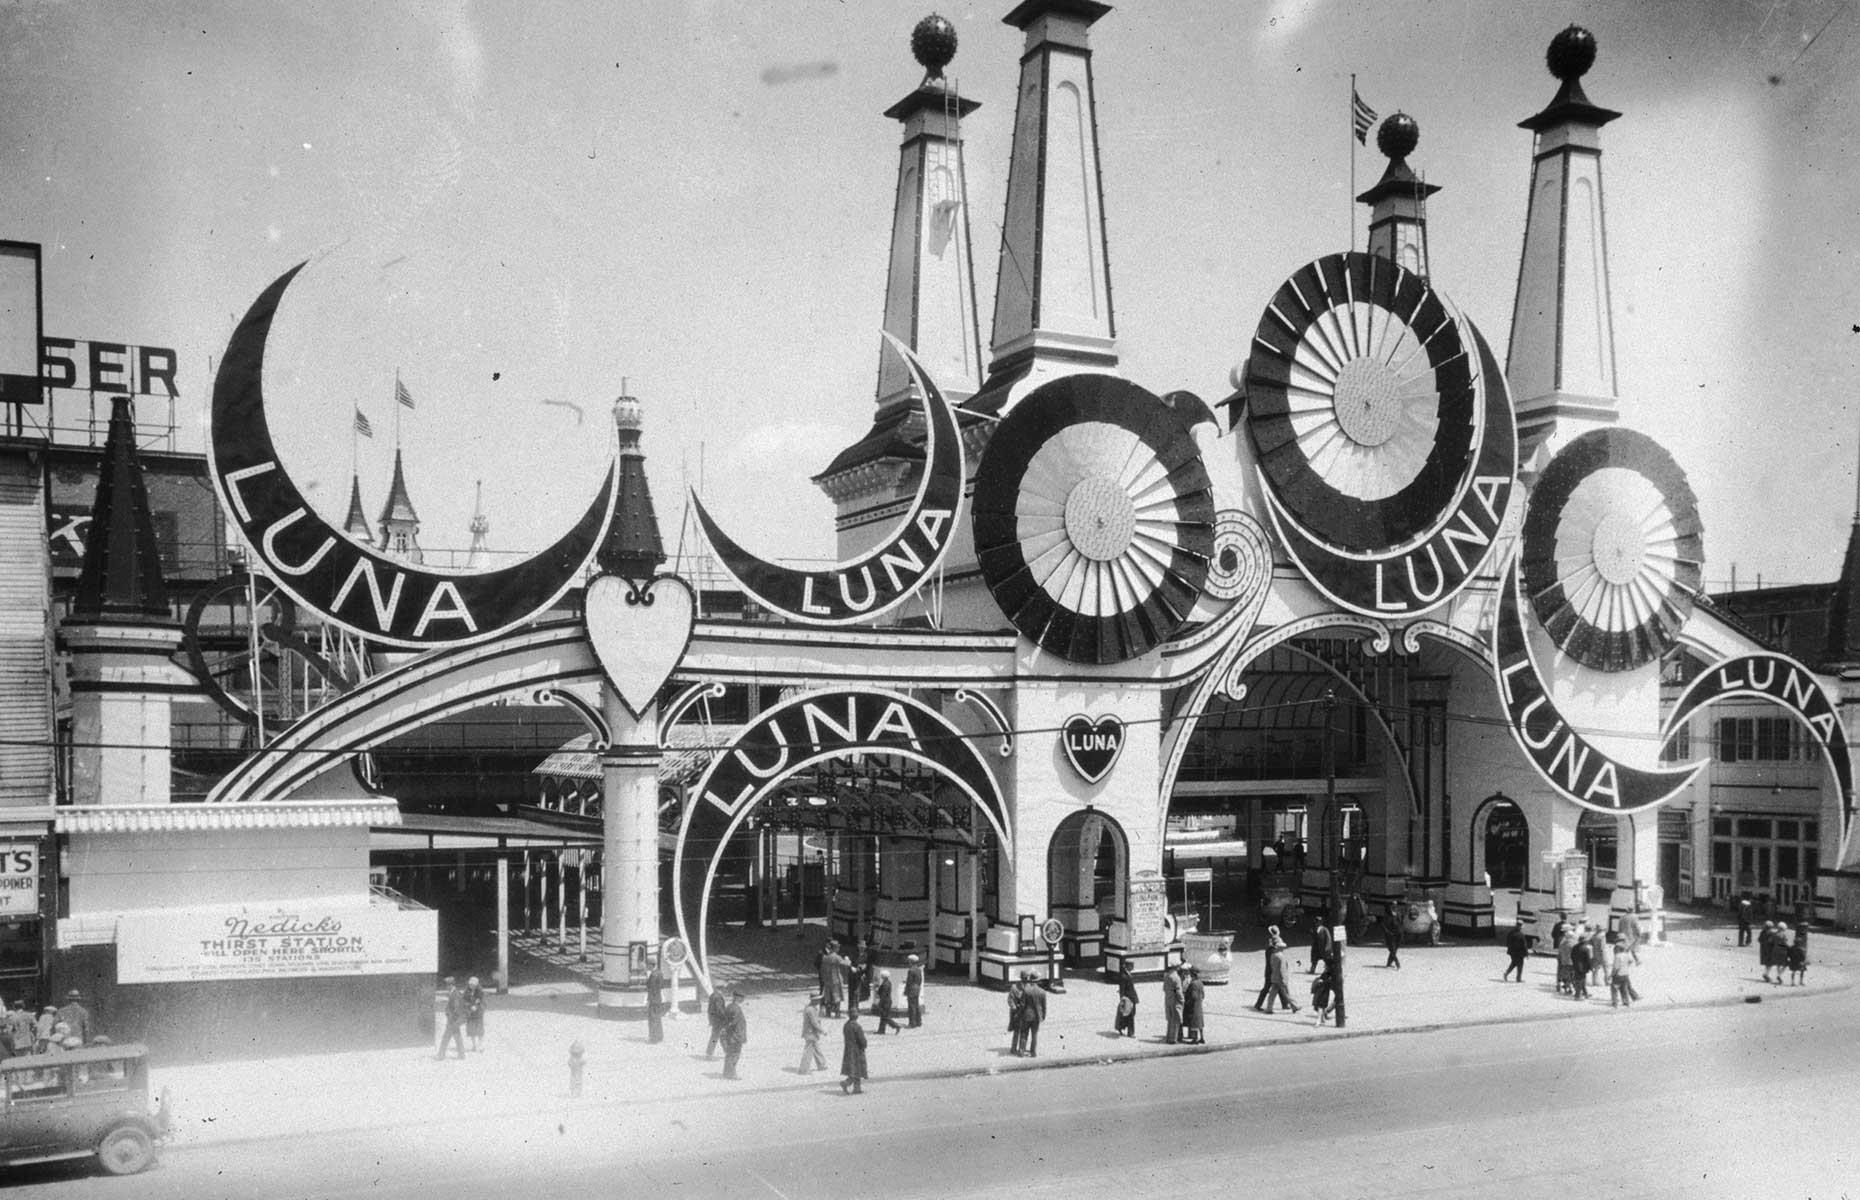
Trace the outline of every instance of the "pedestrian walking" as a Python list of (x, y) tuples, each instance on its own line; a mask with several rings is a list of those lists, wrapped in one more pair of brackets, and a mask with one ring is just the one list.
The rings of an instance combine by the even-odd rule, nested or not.
[(708, 997), (707, 1006), (707, 1015), (710, 1031), (705, 1058), (714, 1058), (716, 1050), (721, 1041), (728, 1016), (729, 998), (720, 990), (713, 990)]
[(723, 1079), (738, 1080), (737, 1068), (741, 1054), (747, 1042), (747, 1021), (742, 1006), (743, 993), (739, 990), (733, 990), (726, 1008), (721, 1039), (725, 1054), (723, 1072)]
[(1187, 981), (1184, 992), (1184, 1027), (1186, 1038), (1190, 1043), (1201, 1044), (1205, 1041), (1205, 987), (1198, 968), (1192, 965), (1187, 968)]
[(857, 945), (849, 968), (850, 982), (849, 1001), (852, 1011), (858, 1011), (870, 998), (874, 977), (869, 973), (874, 969), (869, 946), (862, 938)]
[(1773, 920), (1765, 920), (1762, 928), (1756, 936), (1756, 943), (1763, 981), (1770, 983), (1780, 983), (1780, 978), (1772, 978), (1772, 970), (1776, 967), (1775, 945), (1777, 936), (1776, 925)]
[(1253, 1007), (1258, 1011), (1271, 1012), (1276, 999), (1273, 987), (1273, 955), (1284, 947), (1278, 925), (1268, 926), (1267, 935), (1267, 943), (1263, 949), (1262, 968), (1262, 985)]
[(1608, 977), (1607, 946), (1603, 927), (1598, 924), (1590, 932), (1587, 938), (1589, 946), (1591, 968), (1589, 983), (1595, 987), (1607, 986)]
[(1039, 1032), (1047, 1013), (1047, 993), (1037, 980), (1033, 971), (1026, 971), (1025, 976), (1027, 983), (1023, 1008), (1023, 1026), (1025, 1034), (1025, 1053), (1027, 1057), (1037, 1057)]
[(1316, 1011), (1316, 1024), (1321, 1026), (1327, 1022), (1330, 1016), (1332, 1000), (1330, 966), (1328, 959), (1318, 961), (1310, 985), (1311, 1004)]
[(818, 1043), (825, 1032), (822, 1017), (822, 996), (811, 995), (802, 1011), (801, 1035), (803, 1039), (803, 1046), (798, 1073), (804, 1076), (816, 1069), (825, 1071), (826, 1063)]
[(486, 992), (477, 976), (468, 978), (464, 993), (465, 1011), (465, 1031), (473, 1052), (481, 1052), (485, 1031), (485, 1013), (487, 1005)]
[(1793, 937), (1788, 947), (1787, 960), (1791, 986), (1805, 986), (1805, 973), (1808, 965), (1807, 952), (1809, 929), (1806, 921), (1799, 921), (1795, 928)]
[(1591, 944), (1584, 929), (1579, 928), (1566, 936), (1571, 943), (1570, 960), (1570, 974), (1573, 998), (1579, 1001), (1589, 999), (1588, 983), (1592, 968), (1592, 955)]
[(447, 990), (444, 1013), (445, 1022), (436, 1057), (437, 1061), (445, 1058), (448, 1044), (456, 1046), (458, 1058), (463, 1059), (466, 1055), (462, 1033), (465, 1017), (464, 995), (453, 976), (445, 976), (443, 982)]
[(1321, 915), (1314, 922), (1311, 938), (1309, 963), (1307, 973), (1314, 974), (1318, 971), (1319, 965), (1328, 957), (1329, 947), (1333, 936), (1330, 926)]
[(663, 962), (662, 958), (656, 959), (646, 981), (647, 1009), (649, 1043), (661, 1043), (664, 1036), (663, 1018), (667, 1009), (666, 994), (669, 981), (664, 971)]
[(1624, 951), (1632, 955), (1635, 966), (1640, 964), (1638, 947), (1643, 939), (1641, 927), (1637, 913), (1631, 908), (1621, 916), (1617, 953)]
[(822, 955), (819, 967), (819, 980), (825, 1014), (836, 1018), (842, 1015), (843, 1004), (846, 991), (846, 959), (839, 954), (837, 942), (829, 940)]
[(1400, 955), (1403, 938), (1402, 924), (1399, 904), (1391, 901), (1384, 919), (1383, 928), (1387, 953), (1385, 968), (1401, 969)]
[(1629, 1006), (1631, 1001), (1638, 998), (1632, 987), (1631, 979), (1633, 963), (1632, 956), (1621, 948), (1617, 946), (1610, 972), (1610, 1006)]
[(69, 1026), (71, 1035), (79, 1038), (82, 1045), (88, 1045), (98, 1033), (90, 1011), (83, 1005), (81, 994), (77, 989), (70, 989), (65, 996), (66, 1003), (57, 1010), (58, 1019)]
[(1136, 1014), (1139, 998), (1129, 961), (1122, 964), (1118, 979), (1118, 998), (1113, 1030), (1125, 1037), (1135, 1037)]
[(1025, 1055), (1025, 1015), (1027, 984), (1024, 972), (1010, 984), (1007, 993), (1008, 1019), (1008, 1030), (1011, 1036), (1011, 1053), (1017, 1057)]
[(1562, 924), (1562, 931), (1556, 943), (1555, 950), (1558, 964), (1557, 989), (1558, 993), (1573, 992), (1571, 983), (1573, 936), (1567, 924)]
[(908, 1016), (907, 1020), (909, 1028), (919, 1028), (922, 1024), (922, 997), (925, 979), (925, 973), (919, 956), (911, 953), (907, 958), (907, 967), (904, 988)]
[(868, 1076), (866, 1035), (859, 1023), (859, 1013), (855, 1010), (849, 1013), (843, 1028), (843, 1048), (841, 1068), (843, 1093), (863, 1093), (862, 1083)]
[(1737, 946), (1741, 948), (1751, 945), (1752, 935), (1753, 904), (1747, 892), (1740, 896), (1736, 904), (1737, 932)]
[(1291, 997), (1288, 986), (1286, 956), (1288, 950), (1284, 943), (1280, 942), (1270, 951), (1268, 959), (1268, 986), (1281, 1007), (1294, 1014), (1301, 1009)]
[(1177, 965), (1169, 964), (1164, 971), (1162, 983), (1165, 1024), (1165, 1044), (1177, 1044), (1182, 1038), (1183, 1010), (1183, 992), (1181, 975)]
[(874, 994), (873, 1011), (878, 1020), (876, 1033), (882, 1037), (888, 1027), (894, 1032), (901, 1032), (901, 1027), (892, 1016), (894, 991), (891, 977), (888, 971), (880, 970)]
[(1522, 982), (1524, 965), (1529, 949), (1529, 940), (1521, 921), (1515, 922), (1507, 936), (1506, 951), (1510, 961), (1501, 981), (1510, 981), (1515, 971), (1516, 981)]

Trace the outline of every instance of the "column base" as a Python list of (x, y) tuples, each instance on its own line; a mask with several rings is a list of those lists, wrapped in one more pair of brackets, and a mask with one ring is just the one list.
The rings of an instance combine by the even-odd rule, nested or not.
[(644, 1021), (647, 1015), (647, 995), (643, 986), (611, 985), (603, 983), (599, 989), (597, 999), (597, 1017), (607, 1020)]

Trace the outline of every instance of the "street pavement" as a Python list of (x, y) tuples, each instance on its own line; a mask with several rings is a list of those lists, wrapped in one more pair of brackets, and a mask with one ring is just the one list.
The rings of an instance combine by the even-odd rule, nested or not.
[[(430, 1047), (341, 1051), (206, 1064), (155, 1066), (152, 1083), (172, 1094), (174, 1150), (291, 1136), (403, 1130), (410, 1136), (437, 1124), (593, 1117), (637, 1106), (731, 1094), (837, 1092), (840, 1022), (826, 1020), (827, 1075), (800, 1076), (800, 1011), (810, 990), (811, 960), (823, 936), (817, 926), (725, 936), (730, 953), (712, 952), (719, 980), (743, 988), (750, 1038), (735, 1082), (721, 1078), (722, 1058), (705, 1056), (708, 1027), (688, 983), (679, 990), (684, 1012), (666, 1022), (665, 1042), (648, 1043), (645, 1024), (597, 1018), (590, 968), (574, 962), (572, 937), (561, 963), (519, 955), (508, 995), (492, 996), (483, 1051), (440, 1061)], [(1268, 1015), (1253, 1010), (1263, 963), (1251, 930), (1239, 940), (1230, 985), (1207, 988), (1206, 1045), (1164, 1044), (1158, 982), (1143, 981), (1135, 1039), (1114, 1035), (1115, 985), (1097, 975), (1068, 975), (1064, 993), (1051, 995), (1036, 1059), (1009, 1054), (1004, 993), (943, 974), (928, 977), (924, 1027), (882, 1037), (865, 1017), (873, 1090), (913, 1079), (1012, 1072), (1188, 1054), (1215, 1054), (1313, 1040), (1352, 1039), (1480, 1025), (1579, 1018), (1657, 1023), (1661, 1010), (1746, 1003), (1769, 1004), (1850, 987), (1860, 975), (1860, 938), (1814, 930), (1806, 987), (1763, 984), (1754, 947), (1738, 949), (1733, 927), (1712, 917), (1675, 913), (1668, 922), (1666, 942), (1644, 947), (1634, 983), (1644, 999), (1630, 1009), (1610, 1009), (1605, 986), (1583, 1003), (1555, 993), (1553, 957), (1532, 956), (1522, 983), (1500, 981), (1508, 961), (1501, 945), (1486, 941), (1404, 946), (1401, 969), (1386, 968), (1380, 943), (1349, 947), (1346, 958), (1347, 1027), (1316, 1026), (1310, 1009), (1304, 947), (1292, 946), (1292, 992), (1303, 1011)], [(569, 1095), (569, 1049), (577, 1040), (586, 1048), (582, 1095)]]

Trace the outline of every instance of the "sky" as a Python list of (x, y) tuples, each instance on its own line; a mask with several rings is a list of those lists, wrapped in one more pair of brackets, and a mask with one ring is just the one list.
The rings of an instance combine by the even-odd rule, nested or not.
[[(648, 470), (669, 551), (696, 549), (683, 495), (696, 487), (726, 530), (765, 557), (831, 558), (833, 508), (809, 479), (868, 427), (874, 402), (899, 126), (881, 113), (919, 83), (908, 33), (933, 8), (952, 20), (961, 42), (949, 76), (981, 108), (963, 123), (983, 338), (988, 339), (1021, 34), (1001, 21), (1009, 1), (655, 0), (651, 3), (120, 3), (26, 0), (0, 6), (0, 237), (42, 243), (45, 333), (177, 350), (181, 449), (202, 449), (213, 370), (239, 317), (272, 279), (308, 260), (281, 307), (266, 360), (268, 411), (288, 468), (329, 520), (342, 522), (352, 462), (372, 517), (384, 503), (398, 429), (425, 546), (463, 549), (479, 483), (494, 550), (523, 553), (552, 541), (587, 506), (611, 455), (609, 405), (624, 387), (643, 401)], [(1860, 455), (1860, 160), (1851, 126), (1860, 108), (1860, 9), (1839, 0), (1493, 4), (1477, 0), (1127, 0), (1091, 29), (1112, 286), (1123, 373), (1157, 393), (1184, 388), (1218, 401), (1271, 292), (1302, 263), (1362, 241), (1368, 209), (1350, 202), (1349, 80), (1381, 115), (1405, 110), (1422, 129), (1411, 164), (1441, 190), (1428, 204), (1432, 279), (1505, 354), (1523, 230), (1532, 141), (1517, 125), (1553, 97), (1543, 49), (1572, 20), (1592, 29), (1601, 47), (1585, 91), (1623, 116), (1601, 132), (1621, 419), (1672, 451), (1701, 497), (1709, 587), (1832, 580), (1854, 519)], [(1354, 156), (1358, 192), (1384, 167), (1372, 140)], [(358, 405), (375, 436), (352, 433)], [(393, 404), (397, 377), (417, 407)]]

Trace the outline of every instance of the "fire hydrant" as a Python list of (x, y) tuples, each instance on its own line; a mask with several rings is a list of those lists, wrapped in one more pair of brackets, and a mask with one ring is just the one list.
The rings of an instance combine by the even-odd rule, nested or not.
[(575, 1039), (569, 1049), (569, 1092), (572, 1099), (582, 1096), (584, 1067), (585, 1049), (581, 1041)]

